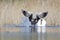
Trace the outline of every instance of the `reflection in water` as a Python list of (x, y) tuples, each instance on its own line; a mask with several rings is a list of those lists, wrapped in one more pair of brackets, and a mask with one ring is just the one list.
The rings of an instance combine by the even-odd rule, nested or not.
[(39, 34), (35, 32), (21, 32), (15, 33), (11, 33), (3, 32), (5, 33), (1, 33), (1, 35), (2, 39), (0, 40), (9, 40), (7, 39), (12, 40), (46, 40), (45, 35), (46, 34), (39, 33)]
[[(53, 33), (55, 32), (51, 33), (46, 33), (48, 32), (42, 33), (38, 33), (35, 31), (36, 32), (31, 31), (33, 32), (27, 32), (30, 31), (30, 27), (10, 27), (13, 28), (21, 28), (22, 29), (21, 32), (0, 32), (0, 39), (3, 40), (60, 40), (60, 33)], [(6, 28), (8, 28), (7, 26)], [(55, 30), (55, 27), (54, 28)]]
[(38, 40), (47, 40), (47, 38), (45, 37), (47, 37), (46, 33), (38, 33)]
[(36, 32), (15, 32), (9, 33), (5, 32), (1, 32), (0, 35), (1, 40), (60, 40), (60, 33), (46, 33), (44, 34), (40, 33), (40, 34)]

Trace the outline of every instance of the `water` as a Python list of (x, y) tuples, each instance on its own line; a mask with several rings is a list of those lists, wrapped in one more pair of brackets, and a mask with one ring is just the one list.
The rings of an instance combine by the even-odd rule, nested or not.
[(60, 33), (44, 33), (46, 34), (39, 33), (39, 34), (36, 32), (11, 32), (13, 33), (7, 32), (1, 32), (0, 35), (0, 39), (3, 40), (60, 40)]
[[(17, 27), (13, 26), (15, 27), (11, 26), (11, 27), (9, 25), (4, 27), (7, 27), (5, 28), (9, 30), (9, 28), (10, 28), (14, 29), (12, 28), (17, 28), (22, 29), (18, 32), (7, 32), (9, 31), (4, 32), (0, 32), (0, 39), (3, 40), (60, 40), (60, 33), (58, 32), (53, 32), (55, 31), (51, 32), (47, 32), (43, 34), (43, 33), (31, 32), (26, 32), (30, 30), (30, 27), (23, 27), (15, 26)], [(60, 29), (60, 27), (47, 27), (47, 30), (49, 28), (53, 30), (55, 29), (57, 29), (55, 30)], [(10, 29), (10, 30), (11, 30), (12, 29)]]
[[(14, 26), (9, 25), (11, 26), (7, 25), (6, 26), (4, 25), (6, 29), (9, 29), (7, 30), (11, 29), (10, 30), (16, 28), (22, 29), (18, 32), (10, 32), (8, 31), (4, 32), (0, 32), (0, 39), (3, 40), (60, 40), (60, 33), (58, 32), (54, 32), (56, 30), (59, 29), (60, 29), (60, 27), (54, 27), (56, 26), (52, 27), (45, 27), (49, 30), (46, 31), (50, 30), (48, 29), (55, 30), (52, 32), (48, 32), (44, 33), (45, 34), (41, 33), (33, 32), (28, 32), (30, 29), (31, 28), (27, 26), (27, 27)], [(60, 30), (58, 30), (58, 31), (59, 31)]]

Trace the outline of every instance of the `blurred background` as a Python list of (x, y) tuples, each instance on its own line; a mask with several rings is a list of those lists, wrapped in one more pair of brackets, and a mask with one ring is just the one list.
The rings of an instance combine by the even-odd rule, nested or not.
[[(60, 40), (60, 0), (0, 0), (0, 39), (3, 40)], [(24, 16), (22, 13), (22, 9), (26, 10), (33, 13), (33, 14), (45, 11), (48, 11), (48, 14), (45, 19), (47, 23), (46, 33), (48, 34), (41, 34), (41, 37), (40, 34), (34, 33), (26, 33), (23, 31), (27, 31), (30, 29), (27, 27), (18, 27), (22, 25), (27, 25), (30, 23), (26, 20), (29, 20), (25, 17)], [(25, 20), (25, 18), (26, 18), (26, 19)], [(26, 22), (27, 22), (27, 23), (26, 24)], [(21, 32), (21, 33), (20, 34), (20, 32)], [(25, 33), (22, 33), (23, 32)]]
[(0, 23), (1, 25), (6, 24), (17, 24), (21, 23), (22, 17), (24, 17), (21, 11), (21, 9), (24, 9), (31, 12), (36, 13), (37, 12), (48, 11), (48, 16), (46, 17), (47, 25), (54, 26), (59, 26), (60, 24), (60, 0), (0, 0)]

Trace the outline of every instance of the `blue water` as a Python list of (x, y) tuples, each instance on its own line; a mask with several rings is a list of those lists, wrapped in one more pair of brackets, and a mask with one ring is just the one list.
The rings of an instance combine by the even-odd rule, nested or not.
[(60, 40), (60, 33), (47, 33), (43, 34), (41, 33), (39, 34), (35, 32), (11, 32), (13, 33), (5, 32), (1, 32), (0, 35), (0, 39), (3, 40)]

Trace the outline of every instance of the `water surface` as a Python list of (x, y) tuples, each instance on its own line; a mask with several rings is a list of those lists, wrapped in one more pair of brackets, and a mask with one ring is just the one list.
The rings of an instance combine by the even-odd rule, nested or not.
[(45, 33), (45, 34), (34, 32), (11, 32), (13, 33), (7, 32), (1, 32), (0, 35), (0, 39), (3, 40), (60, 40), (60, 33)]

